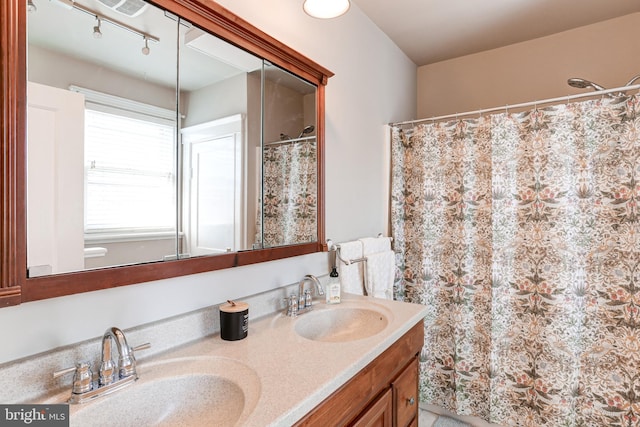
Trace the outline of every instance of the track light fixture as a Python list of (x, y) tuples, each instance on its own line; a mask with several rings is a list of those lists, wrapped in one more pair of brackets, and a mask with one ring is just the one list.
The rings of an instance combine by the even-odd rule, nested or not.
[[(157, 37), (142, 31), (125, 23), (101, 14), (97, 11), (82, 5), (74, 0), (49, 0), (72, 10), (76, 10), (82, 12), (95, 18), (96, 24), (93, 28), (93, 37), (97, 39), (102, 38), (101, 25), (104, 22), (121, 29), (142, 37), (144, 41), (144, 46), (141, 51), (143, 55), (148, 55), (150, 52), (148, 41), (159, 43), (160, 39)], [(35, 11), (36, 7), (32, 0), (27, 0), (27, 6), (29, 11)], [(8, 0), (0, 0), (0, 2), (6, 1)]]
[(93, 37), (97, 39), (98, 39), (102, 38), (101, 27), (101, 21), (99, 17), (97, 16), (96, 15), (97, 25), (93, 27)]
[(143, 37), (143, 38), (145, 45), (142, 49), (141, 51), (143, 55), (149, 55), (150, 51), (149, 47), (148, 46), (148, 41), (147, 37)]

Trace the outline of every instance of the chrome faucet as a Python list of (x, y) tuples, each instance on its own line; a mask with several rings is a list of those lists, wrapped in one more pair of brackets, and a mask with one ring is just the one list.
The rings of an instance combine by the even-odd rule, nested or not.
[[(82, 403), (101, 396), (109, 394), (137, 380), (136, 363), (134, 352), (138, 350), (146, 349), (150, 347), (148, 343), (132, 348), (128, 344), (123, 332), (119, 328), (113, 327), (106, 330), (102, 339), (101, 360), (98, 378), (94, 380), (89, 362), (77, 363), (75, 367), (63, 369), (53, 373), (54, 378), (70, 373), (74, 373), (72, 393), (68, 403)], [(113, 363), (112, 346), (114, 340), (118, 351), (117, 365)]]
[(324, 295), (324, 291), (320, 282), (317, 277), (313, 275), (307, 274), (300, 281), (298, 287), (298, 298), (299, 296), (298, 305), (298, 311), (312, 306), (312, 297), (310, 291), (304, 292), (304, 286), (307, 281), (310, 281), (314, 286), (315, 284), (316, 295), (320, 296)]
[[(119, 379), (123, 379), (132, 376), (137, 380), (136, 361), (132, 350), (129, 346), (123, 333), (119, 328), (111, 327), (105, 331), (102, 340), (101, 362), (99, 374), (99, 382), (100, 386), (108, 385)], [(116, 368), (113, 361), (112, 346), (114, 340), (118, 351), (117, 368), (117, 375)]]

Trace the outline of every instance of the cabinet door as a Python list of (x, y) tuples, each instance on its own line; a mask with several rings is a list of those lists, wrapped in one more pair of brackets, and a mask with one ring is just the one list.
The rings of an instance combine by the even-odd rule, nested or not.
[(353, 425), (355, 427), (392, 427), (392, 415), (393, 411), (392, 398), (392, 393), (391, 389), (387, 389), (387, 391), (372, 404), (368, 409), (364, 411)]
[(410, 364), (405, 369), (392, 384), (393, 396), (393, 402), (395, 410), (396, 423), (395, 426), (400, 427), (408, 427), (414, 419), (417, 419), (418, 411), (418, 359), (414, 358)]

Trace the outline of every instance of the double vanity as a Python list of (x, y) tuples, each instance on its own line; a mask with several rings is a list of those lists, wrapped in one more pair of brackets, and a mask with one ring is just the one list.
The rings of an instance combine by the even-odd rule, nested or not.
[[(84, 403), (70, 405), (71, 426), (100, 425), (138, 426), (143, 425), (287, 426), (292, 425), (369, 425), (372, 420), (381, 420), (383, 425), (417, 425), (418, 397), (418, 356), (423, 344), (423, 328), (424, 306), (345, 294), (341, 304), (331, 305), (315, 300), (313, 309), (296, 317), (290, 317), (283, 313), (285, 290), (281, 289), (245, 299), (250, 303), (249, 336), (239, 341), (225, 341), (220, 338), (218, 324), (208, 325), (202, 329), (212, 333), (174, 347), (164, 342), (164, 348), (151, 352), (158, 337), (167, 336), (162, 341), (181, 336), (190, 325), (205, 322), (217, 323), (218, 307), (211, 307), (183, 316), (125, 332), (132, 348), (144, 341), (151, 341), (151, 349), (136, 352), (138, 380), (120, 390)], [(33, 400), (16, 400), (20, 402), (53, 404), (66, 402), (71, 396), (71, 376), (65, 380), (54, 380), (52, 384), (58, 389)], [(39, 366), (55, 363), (72, 364), (78, 360), (62, 360), (61, 354), (40, 355)], [(100, 364), (100, 339), (83, 345), (93, 349), (95, 372)], [(78, 354), (72, 349), (63, 349), (66, 358)]]

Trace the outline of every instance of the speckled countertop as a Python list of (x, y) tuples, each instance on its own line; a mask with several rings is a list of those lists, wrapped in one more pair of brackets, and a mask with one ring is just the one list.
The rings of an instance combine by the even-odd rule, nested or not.
[[(425, 306), (344, 294), (340, 306), (328, 306), (322, 302), (316, 302), (313, 312), (303, 314), (296, 318), (289, 318), (280, 313), (270, 315), (254, 320), (250, 318), (248, 338), (237, 341), (223, 341), (218, 334), (209, 336), (139, 362), (138, 369), (140, 380), (127, 389), (138, 387), (143, 390), (160, 366), (166, 363), (188, 361), (194, 365), (218, 362), (227, 375), (236, 379), (245, 389), (242, 412), (235, 425), (248, 426), (279, 426), (292, 425), (325, 399), (379, 355), (417, 323), (422, 321), (426, 311)], [(341, 342), (324, 342), (303, 338), (296, 330), (296, 322), (304, 322), (305, 316), (312, 316), (326, 309), (346, 309), (355, 307), (370, 308), (384, 314), (388, 322), (381, 331), (369, 337)], [(90, 412), (95, 402), (79, 405), (71, 405), (71, 425), (80, 425), (73, 420), (80, 418), (80, 412)], [(116, 393), (96, 401), (108, 402)], [(57, 396), (46, 401), (50, 403), (65, 397)], [(148, 398), (154, 400), (154, 393), (151, 387)], [(114, 423), (114, 417), (104, 422)]]

